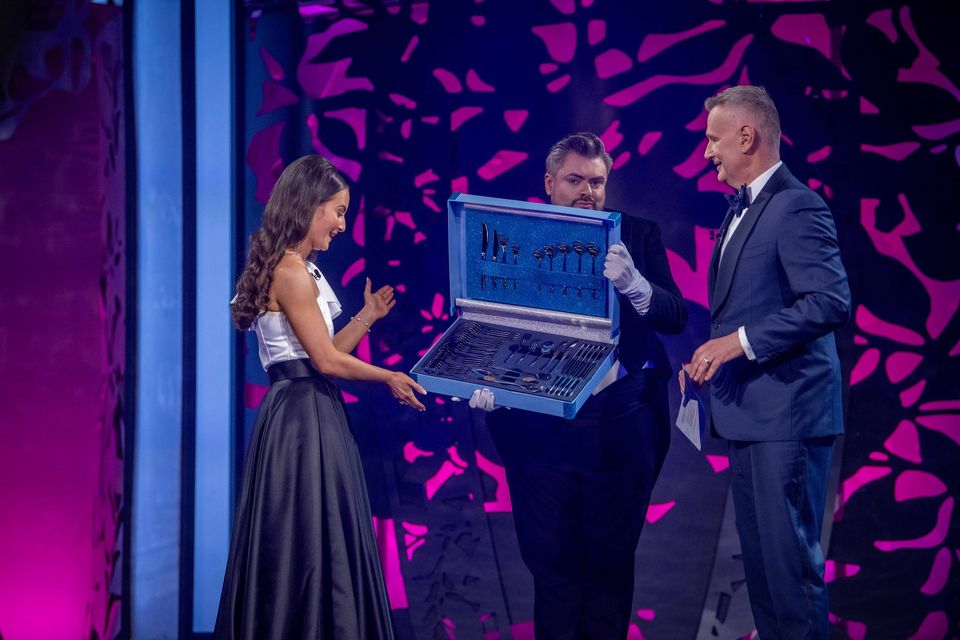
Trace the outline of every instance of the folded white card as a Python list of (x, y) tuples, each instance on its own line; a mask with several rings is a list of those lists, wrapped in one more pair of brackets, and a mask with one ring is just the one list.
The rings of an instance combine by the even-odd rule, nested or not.
[(676, 425), (683, 435), (688, 438), (697, 449), (701, 451), (705, 419), (700, 400), (695, 390), (696, 383), (688, 376), (685, 370), (683, 370), (684, 382), (684, 389), (677, 418)]

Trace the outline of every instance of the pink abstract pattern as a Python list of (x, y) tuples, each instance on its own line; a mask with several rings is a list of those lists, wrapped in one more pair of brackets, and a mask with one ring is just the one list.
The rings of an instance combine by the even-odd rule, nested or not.
[(638, 51), (637, 58), (639, 62), (645, 62), (665, 50), (679, 43), (712, 30), (723, 27), (726, 23), (722, 20), (710, 20), (698, 26), (677, 33), (665, 34), (649, 34), (645, 36)]
[[(849, 73), (844, 69), (842, 64), (839, 60), (839, 52), (835, 50), (833, 43), (835, 38), (823, 14), (811, 14), (795, 15), (784, 15), (774, 21), (771, 30), (775, 36), (787, 42), (813, 48), (838, 67), (841, 73), (846, 79), (850, 79)], [(842, 36), (845, 27), (840, 27), (838, 35)]]
[[(867, 534), (877, 553), (898, 565), (908, 552), (925, 577), (918, 578), (919, 594), (909, 597), (912, 603), (918, 595), (930, 602), (929, 609), (903, 614), (901, 638), (945, 637), (949, 608), (937, 609), (950, 591), (949, 573), (956, 570), (951, 550), (957, 546), (948, 533), (955, 525), (956, 474), (951, 475), (937, 462), (945, 456), (955, 457), (960, 443), (960, 418), (955, 385), (943, 385), (943, 359), (956, 357), (943, 335), (956, 325), (960, 294), (959, 274), (930, 269), (932, 263), (918, 241), (934, 232), (935, 212), (917, 210), (918, 192), (896, 186), (885, 188), (879, 184), (859, 198), (859, 222), (875, 255), (869, 261), (888, 274), (879, 279), (875, 297), (857, 306), (853, 324), (855, 361), (850, 378), (852, 409), (858, 406), (881, 439), (872, 438), (879, 448), (864, 453), (861, 467), (848, 456), (834, 517), (840, 545), (835, 557), (857, 558), (858, 572), (843, 577), (833, 592), (844, 594), (846, 581), (852, 589), (884, 571), (888, 560), (858, 551), (848, 538), (856, 535), (855, 515), (863, 509), (884, 508), (890, 519)], [(905, 37), (916, 45), (916, 57), (901, 66), (896, 79), (904, 85), (919, 83), (935, 87), (955, 111), (958, 99), (955, 84), (939, 71), (939, 62), (919, 39), (908, 7), (874, 11), (866, 21), (892, 44)], [(902, 166), (924, 153), (940, 153), (930, 142), (956, 137), (957, 129), (950, 118), (934, 124), (911, 122), (889, 130), (884, 141), (861, 141), (860, 154), (874, 154), (878, 171), (897, 163)], [(850, 615), (835, 619), (853, 637), (890, 632), (865, 617)], [(882, 94), (861, 96), (859, 112), (873, 119), (885, 113)], [(884, 281), (897, 281), (896, 290), (915, 299), (909, 313), (885, 296)], [(863, 402), (874, 404), (882, 396), (882, 411), (871, 411)], [(918, 516), (908, 520), (896, 515), (908, 513)]]
[(395, 522), (391, 519), (378, 519), (374, 516), (373, 523), (386, 585), (388, 598), (392, 609), (404, 609), (408, 607), (408, 602), (406, 589), (402, 574)]

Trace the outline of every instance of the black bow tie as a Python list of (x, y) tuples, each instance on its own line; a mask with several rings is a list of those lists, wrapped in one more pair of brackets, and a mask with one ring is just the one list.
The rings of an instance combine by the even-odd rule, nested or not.
[(749, 197), (747, 193), (747, 185), (743, 184), (740, 188), (738, 192), (734, 194), (725, 196), (734, 215), (738, 217), (742, 214), (743, 210), (749, 206)]

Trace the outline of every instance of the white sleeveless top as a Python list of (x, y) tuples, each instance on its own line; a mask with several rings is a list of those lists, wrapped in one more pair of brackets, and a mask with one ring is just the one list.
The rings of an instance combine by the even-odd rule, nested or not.
[[(258, 339), (260, 360), (265, 370), (272, 364), (288, 360), (309, 358), (307, 353), (296, 336), (285, 314), (281, 311), (265, 311), (254, 320), (252, 327)], [(317, 302), (331, 338), (334, 334), (333, 319), (341, 314), (341, 306), (334, 292), (319, 270), (313, 263), (307, 262), (307, 270), (315, 278), (318, 290)]]

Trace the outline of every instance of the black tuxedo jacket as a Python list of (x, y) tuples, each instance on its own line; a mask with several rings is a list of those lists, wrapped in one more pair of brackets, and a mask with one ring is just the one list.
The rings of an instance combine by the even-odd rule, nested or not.
[(629, 300), (622, 296), (620, 300), (620, 326), (619, 359), (629, 373), (637, 373), (645, 367), (652, 368), (666, 376), (672, 376), (672, 370), (664, 347), (656, 333), (677, 334), (684, 330), (687, 320), (687, 310), (680, 291), (671, 274), (658, 223), (647, 219), (623, 214), (621, 230), (621, 240), (628, 249), (638, 270), (651, 284), (653, 292), (650, 308), (644, 316), (639, 315)]

